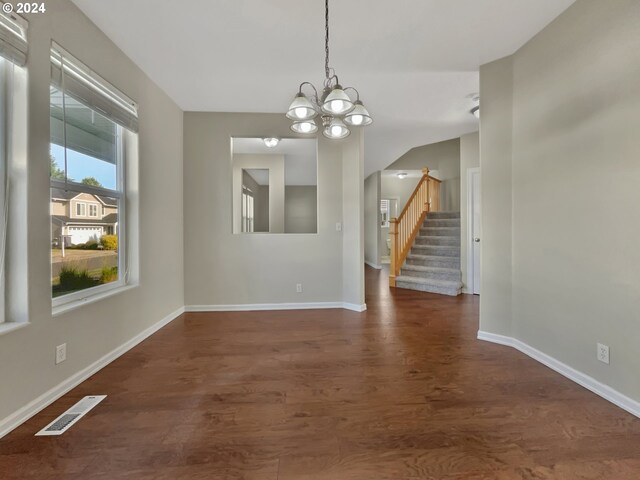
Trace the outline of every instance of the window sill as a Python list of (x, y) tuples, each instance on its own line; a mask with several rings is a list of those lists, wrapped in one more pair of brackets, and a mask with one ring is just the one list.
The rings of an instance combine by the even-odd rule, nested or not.
[(92, 295), (81, 299), (70, 301), (61, 305), (53, 306), (52, 311), (52, 316), (56, 317), (81, 307), (119, 294), (136, 288), (139, 285), (136, 284), (132, 285), (125, 285)]
[(7, 322), (0, 324), (0, 336), (26, 327), (30, 325), (30, 322)]

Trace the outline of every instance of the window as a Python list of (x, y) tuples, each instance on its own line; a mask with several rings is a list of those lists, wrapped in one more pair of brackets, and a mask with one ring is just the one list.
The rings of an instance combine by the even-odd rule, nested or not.
[(390, 213), (390, 201), (387, 199), (381, 199), (380, 203), (381, 221), (381, 226), (384, 227), (389, 227)]
[(52, 77), (50, 92), (50, 172), (52, 253), (51, 258), (53, 306), (58, 306), (125, 285), (127, 280), (126, 203), (126, 141), (137, 129), (136, 105), (125, 96), (56, 44), (51, 51)]
[(254, 232), (254, 199), (253, 192), (247, 187), (243, 185), (242, 189), (242, 232)]
[[(22, 257), (26, 232), (26, 227), (19, 226), (19, 222), (14, 222), (16, 208), (24, 208), (24, 204), (19, 205), (14, 200), (24, 198), (20, 194), (26, 186), (20, 183), (21, 177), (14, 172), (25, 168), (26, 156), (26, 120), (26, 105), (25, 94), (26, 84), (25, 71), (21, 68), (26, 64), (27, 46), (27, 22), (19, 16), (1, 11), (0, 16), (0, 322), (3, 328), (19, 322), (14, 316), (15, 310), (10, 304), (22, 296), (22, 290), (26, 295), (26, 287), (15, 279), (21, 275), (14, 275), (12, 282), (16, 288), (10, 299), (6, 295), (5, 272), (25, 267), (19, 261)], [(6, 246), (20, 234), (23, 240), (8, 252)]]
[(77, 202), (76, 205), (76, 216), (81, 217), (87, 216), (86, 215), (86, 204), (84, 203)]

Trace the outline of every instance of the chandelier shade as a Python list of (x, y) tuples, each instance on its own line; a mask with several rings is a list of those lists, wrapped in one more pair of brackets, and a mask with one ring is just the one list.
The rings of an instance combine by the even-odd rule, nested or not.
[(325, 127), (323, 131), (324, 136), (330, 139), (342, 139), (348, 137), (350, 134), (350, 130), (346, 126), (341, 119), (337, 118), (333, 118)]
[(322, 111), (325, 113), (339, 116), (344, 115), (354, 108), (354, 103), (345, 92), (340, 85), (336, 85), (327, 96), (322, 105)]
[(305, 134), (310, 134), (318, 132), (318, 127), (316, 123), (313, 119), (305, 120), (306, 121), (294, 122), (291, 126), (291, 130), (296, 133)]
[(302, 121), (314, 118), (318, 113), (309, 99), (300, 91), (295, 97), (289, 108), (286, 117), (294, 121)]
[(365, 126), (370, 125), (373, 121), (369, 113), (360, 100), (356, 100), (354, 108), (346, 115), (344, 119), (344, 123), (350, 126)]
[[(322, 88), (318, 90), (311, 82), (303, 82), (300, 86), (298, 91), (285, 116), (292, 121), (291, 130), (297, 133), (309, 134), (318, 131), (318, 126), (313, 119), (320, 113), (322, 119), (323, 135), (331, 139), (338, 139), (345, 138), (351, 134), (347, 125), (354, 127), (366, 126), (372, 124), (372, 118), (368, 111), (360, 100), (358, 91), (352, 87), (342, 87), (335, 72), (329, 65), (329, 0), (325, 0), (325, 78)], [(302, 89), (307, 85), (314, 93), (305, 94)], [(355, 95), (355, 100), (348, 95), (347, 91), (353, 91)]]

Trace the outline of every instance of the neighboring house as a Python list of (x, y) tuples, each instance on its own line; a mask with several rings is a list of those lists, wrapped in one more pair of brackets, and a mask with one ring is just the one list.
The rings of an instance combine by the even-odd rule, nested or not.
[(102, 235), (111, 234), (117, 234), (118, 225), (117, 200), (99, 195), (66, 191), (62, 189), (51, 189), (52, 243), (59, 246), (64, 236), (65, 246), (83, 244), (91, 240), (99, 241)]

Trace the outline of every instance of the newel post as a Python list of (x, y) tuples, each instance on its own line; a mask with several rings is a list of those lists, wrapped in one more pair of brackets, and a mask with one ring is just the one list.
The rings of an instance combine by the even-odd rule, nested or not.
[(396, 285), (397, 268), (398, 260), (398, 219), (393, 217), (390, 221), (390, 237), (391, 241), (390, 256), (390, 262), (389, 285), (391, 287), (395, 287)]
[(426, 178), (426, 201), (424, 207), (424, 211), (427, 213), (431, 212), (430, 211), (431, 203), (430, 198), (431, 200), (430, 193), (429, 168), (427, 167), (423, 167), (422, 172), (424, 177), (422, 178)]

